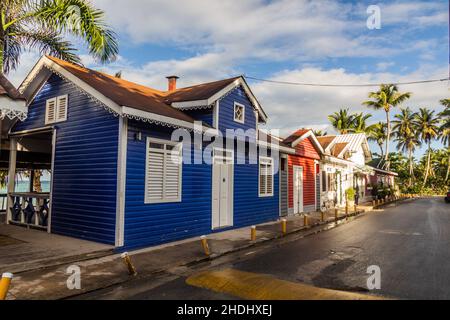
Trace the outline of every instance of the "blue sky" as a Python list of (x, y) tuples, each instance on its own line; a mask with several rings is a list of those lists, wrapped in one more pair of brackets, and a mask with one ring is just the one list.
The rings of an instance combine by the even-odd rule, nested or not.
[[(94, 4), (105, 11), (107, 20), (118, 34), (120, 43), (120, 56), (116, 63), (100, 67), (82, 51), (84, 64), (111, 73), (122, 70), (123, 78), (161, 89), (166, 89), (166, 75), (173, 74), (180, 76), (179, 87), (243, 74), (263, 78), (286, 81), (328, 83), (374, 83), (448, 77), (448, 1), (317, 1), (220, 0), (188, 0), (184, 1), (166, 0), (92, 0)], [(367, 110), (360, 105), (371, 88), (315, 88), (280, 85), (248, 81), (270, 118), (266, 128), (279, 128), (283, 136), (300, 127), (324, 128), (331, 133), (326, 116), (345, 106), (356, 112)], [(401, 86), (400, 90), (413, 92), (413, 98), (406, 104), (412, 108), (427, 107), (441, 109), (438, 100), (449, 96), (448, 82), (434, 84)], [(381, 12), (381, 30), (369, 30), (366, 25), (367, 15), (366, 10), (369, 5), (379, 5)], [(12, 76), (17, 84), (38, 58), (35, 53), (25, 55), (21, 68)], [(373, 122), (384, 119), (383, 112), (373, 112)]]

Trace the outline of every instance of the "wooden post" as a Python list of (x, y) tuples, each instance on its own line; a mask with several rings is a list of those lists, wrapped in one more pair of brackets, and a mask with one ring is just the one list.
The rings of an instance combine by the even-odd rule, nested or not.
[(306, 214), (304, 214), (304, 226), (307, 226), (308, 224), (308, 218)]
[(337, 223), (338, 219), (338, 210), (339, 209), (335, 208), (335, 220)]
[(11, 214), (11, 210), (10, 208), (14, 205), (13, 201), (14, 201), (12, 194), (14, 192), (15, 186), (16, 159), (17, 157), (17, 139), (13, 137), (10, 140), (10, 144), (9, 167), (8, 175), (7, 196), (7, 209), (6, 207), (7, 215), (7, 222), (9, 225), (9, 221), (12, 220)]
[(324, 216), (324, 212), (321, 212), (321, 221), (324, 222), (325, 221)]

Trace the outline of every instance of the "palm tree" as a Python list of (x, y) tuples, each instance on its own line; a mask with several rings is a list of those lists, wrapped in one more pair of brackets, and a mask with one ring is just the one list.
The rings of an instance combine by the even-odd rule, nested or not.
[[(386, 140), (387, 135), (386, 132), (386, 124), (382, 122), (378, 122), (370, 126), (370, 131), (369, 131), (367, 136), (369, 141), (373, 141), (377, 143), (380, 149), (381, 160), (384, 156), (384, 151), (383, 147)], [(382, 161), (380, 161), (378, 165), (380, 165)]]
[(321, 136), (326, 136), (327, 134), (327, 132), (322, 130), (313, 130), (314, 135), (318, 137)]
[(422, 142), (426, 143), (428, 147), (427, 150), (427, 160), (424, 177), (423, 186), (425, 186), (430, 172), (431, 151), (431, 142), (438, 136), (439, 128), (439, 118), (434, 115), (435, 111), (430, 110), (426, 108), (420, 108), (419, 112), (415, 115), (417, 127), (417, 131)]
[(379, 90), (375, 92), (370, 92), (368, 96), (371, 100), (363, 102), (363, 104), (376, 110), (384, 110), (386, 114), (386, 120), (387, 126), (386, 130), (385, 153), (385, 161), (389, 167), (389, 147), (391, 131), (390, 114), (391, 109), (399, 105), (411, 97), (411, 92), (400, 93), (397, 86), (392, 84), (382, 84)]
[(350, 132), (352, 128), (354, 119), (354, 115), (350, 115), (349, 113), (349, 109), (348, 108), (346, 109), (340, 109), (339, 112), (334, 112), (333, 114), (328, 116), (328, 118), (333, 127), (341, 134), (346, 134)]
[(444, 181), (447, 182), (449, 178), (450, 174), (450, 99), (444, 99), (439, 102), (444, 106), (445, 106), (445, 110), (444, 111), (440, 113), (440, 117), (442, 117), (442, 124), (440, 127), (441, 140), (444, 145), (447, 145), (447, 151), (448, 155), (446, 176)]
[(351, 132), (358, 133), (364, 133), (368, 134), (372, 127), (367, 125), (367, 120), (373, 116), (370, 114), (358, 113), (360, 114), (354, 114), (353, 117), (353, 121), (352, 125)]
[(413, 112), (408, 108), (402, 108), (400, 114), (397, 114), (393, 117), (396, 119), (392, 121), (393, 125), (393, 131), (395, 135), (395, 140), (397, 143), (397, 149), (408, 154), (409, 164), (409, 186), (411, 186), (414, 178), (413, 159), (413, 153), (417, 147), (421, 144), (420, 140), (416, 132), (417, 132), (416, 118), (417, 114)]
[(118, 53), (118, 46), (115, 33), (104, 23), (104, 12), (96, 8), (87, 0), (1, 0), (0, 5), (0, 71), (6, 73), (17, 68), (21, 54), (26, 49), (36, 49), (42, 54), (49, 54), (70, 62), (80, 63), (80, 59), (70, 41), (65, 40), (63, 36), (73, 37), (83, 40), (86, 44), (90, 54), (99, 61), (103, 63), (113, 61)]

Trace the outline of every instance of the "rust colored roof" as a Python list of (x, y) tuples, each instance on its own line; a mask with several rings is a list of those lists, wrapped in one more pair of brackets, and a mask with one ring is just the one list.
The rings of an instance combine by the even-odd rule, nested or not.
[(331, 153), (334, 157), (338, 157), (339, 155), (345, 148), (348, 144), (349, 143), (336, 143), (333, 147), (331, 151)]
[(125, 106), (185, 121), (194, 122), (194, 118), (175, 108), (167, 104), (165, 101), (166, 92), (153, 89), (100, 72), (86, 68), (50, 56), (46, 56), (51, 60), (66, 70), (116, 103), (121, 106)]
[(326, 149), (335, 138), (335, 136), (318, 136), (317, 139), (321, 145), (324, 150)]
[(309, 129), (305, 129), (303, 128), (298, 130), (282, 141), (286, 144), (290, 145), (296, 140), (301, 137), (309, 131), (311, 130)]
[(5, 96), (5, 95), (14, 100), (26, 100), (24, 96), (16, 89), (2, 73), (0, 73), (0, 96)]
[(205, 100), (209, 98), (235, 81), (241, 77), (234, 77), (232, 78), (226, 79), (192, 86), (181, 88), (171, 92), (166, 92), (165, 102), (169, 104), (176, 102), (188, 101)]
[(282, 147), (289, 148), (291, 148), (290, 145), (285, 144), (284, 141), (282, 141), (274, 136), (266, 134), (266, 133), (260, 130), (258, 130), (258, 140), (261, 140), (270, 144), (273, 143), (277, 144)]

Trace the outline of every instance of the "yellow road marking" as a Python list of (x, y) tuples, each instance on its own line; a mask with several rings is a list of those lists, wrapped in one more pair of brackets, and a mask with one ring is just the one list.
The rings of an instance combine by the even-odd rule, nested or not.
[(185, 282), (190, 285), (211, 290), (216, 292), (225, 293), (245, 299), (256, 300), (378, 300), (384, 298), (363, 294), (320, 288), (303, 284), (281, 280), (269, 275), (246, 272), (233, 269), (223, 269), (225, 270), (209, 271), (203, 272), (190, 276)]

